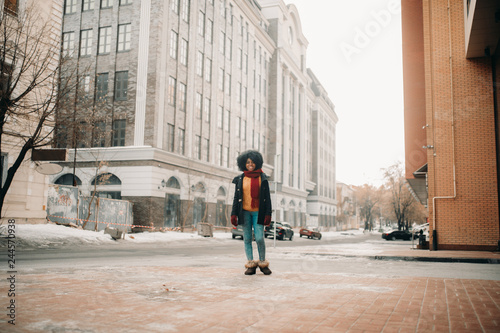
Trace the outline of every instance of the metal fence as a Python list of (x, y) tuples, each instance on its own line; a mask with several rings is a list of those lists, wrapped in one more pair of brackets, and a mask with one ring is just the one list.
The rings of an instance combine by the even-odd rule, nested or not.
[(95, 198), (80, 196), (77, 187), (61, 185), (49, 185), (47, 205), (47, 217), (50, 221), (62, 224), (68, 224), (72, 223), (83, 227), (87, 230), (102, 231), (108, 226), (130, 233), (133, 221), (132, 203), (128, 201), (94, 197)]

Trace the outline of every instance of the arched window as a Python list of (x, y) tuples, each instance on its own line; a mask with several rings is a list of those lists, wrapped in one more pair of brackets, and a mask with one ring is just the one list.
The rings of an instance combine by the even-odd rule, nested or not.
[[(61, 176), (54, 182), (54, 184), (63, 185), (67, 185), (72, 186), (73, 184), (73, 174), (65, 174)], [(77, 185), (82, 185), (82, 183), (80, 179), (76, 176), (75, 177)]]
[(226, 193), (225, 189), (221, 186), (221, 188), (220, 186), (217, 192), (217, 197), (226, 197)]
[[(121, 199), (121, 186), (122, 182), (117, 176), (111, 173), (103, 173), (94, 178), (91, 183), (92, 186), (96, 186), (97, 190), (96, 195), (101, 198), (117, 199)], [(94, 187), (92, 187), (92, 196), (94, 193)]]
[(170, 177), (166, 183), (166, 187), (171, 188), (180, 189), (180, 185), (178, 181), (175, 177)]
[(121, 182), (119, 178), (113, 174), (109, 173), (103, 173), (94, 178), (91, 184), (95, 185), (97, 180), (97, 185), (121, 185)]

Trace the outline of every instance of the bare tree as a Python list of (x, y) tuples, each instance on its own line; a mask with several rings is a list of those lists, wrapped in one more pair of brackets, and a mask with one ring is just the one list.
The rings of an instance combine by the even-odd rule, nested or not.
[(398, 230), (408, 230), (409, 227), (407, 219), (410, 208), (415, 202), (414, 198), (407, 187), (405, 179), (403, 175), (403, 169), (401, 163), (397, 163), (384, 170), (384, 178), (386, 182), (385, 186), (390, 194), (389, 201), (398, 223)]
[(360, 211), (360, 215), (365, 221), (365, 230), (371, 231), (373, 227), (373, 221), (376, 213), (375, 208), (381, 199), (381, 194), (380, 190), (371, 185), (365, 184), (360, 187), (356, 187), (356, 197), (357, 201)]
[(64, 59), (60, 59), (60, 43), (59, 36), (49, 18), (42, 17), (40, 8), (33, 4), (17, 12), (6, 11), (0, 12), (0, 152), (14, 153), (14, 163), (7, 171), (5, 176), (4, 163), (0, 163), (0, 212), (1, 214), (6, 195), (19, 168), (25, 159), (33, 149), (52, 144), (55, 112), (64, 96), (74, 87), (74, 76), (70, 73), (65, 73), (63, 80), (59, 69)]

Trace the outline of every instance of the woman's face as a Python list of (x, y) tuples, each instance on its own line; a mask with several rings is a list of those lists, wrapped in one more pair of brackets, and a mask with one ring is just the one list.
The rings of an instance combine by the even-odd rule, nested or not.
[(255, 169), (255, 164), (249, 157), (246, 162), (246, 167), (247, 171), (254, 171)]

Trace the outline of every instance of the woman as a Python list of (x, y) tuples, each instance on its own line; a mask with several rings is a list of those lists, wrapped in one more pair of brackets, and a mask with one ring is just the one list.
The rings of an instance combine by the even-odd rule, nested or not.
[[(272, 210), (268, 178), (262, 171), (263, 159), (262, 155), (258, 151), (250, 150), (241, 154), (237, 159), (237, 164), (239, 168), (244, 173), (232, 179), (235, 186), (235, 192), (232, 209), (231, 218), (231, 222), (235, 227), (239, 224), (243, 226), (243, 232), (244, 246), (247, 259), (245, 275), (254, 275), (258, 266), (265, 275), (270, 275), (269, 263), (265, 257), (264, 225), (270, 225)], [(253, 261), (252, 234), (252, 228), (254, 233), (259, 255), (259, 261)]]

